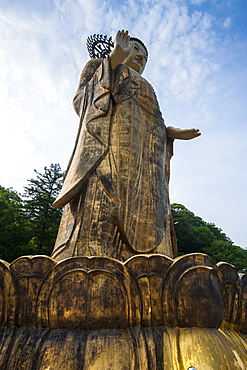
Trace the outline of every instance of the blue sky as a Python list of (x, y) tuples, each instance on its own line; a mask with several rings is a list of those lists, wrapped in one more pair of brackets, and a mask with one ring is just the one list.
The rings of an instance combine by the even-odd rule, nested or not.
[(247, 117), (247, 3), (242, 0), (145, 0), (141, 1), (67, 0), (0, 0), (0, 55), (1, 59), (0, 79), (1, 131), (0, 144), (1, 158), (0, 169), (1, 175), (0, 184), (5, 187), (11, 187), (22, 193), (28, 179), (34, 176), (34, 169), (41, 171), (51, 163), (59, 163), (65, 169), (73, 147), (79, 121), (73, 110), (71, 102), (76, 89), (80, 72), (88, 57), (85, 44), (87, 36), (94, 33), (101, 33), (114, 36), (118, 29), (128, 29), (131, 35), (141, 38), (149, 49), (149, 60), (143, 76), (152, 83), (157, 94), (162, 112), (167, 124), (182, 128), (191, 127), (201, 128), (202, 136), (190, 142), (179, 141), (175, 142), (175, 154), (172, 160), (170, 195), (172, 202), (181, 203), (206, 221), (216, 223), (238, 246), (247, 247), (247, 167)]

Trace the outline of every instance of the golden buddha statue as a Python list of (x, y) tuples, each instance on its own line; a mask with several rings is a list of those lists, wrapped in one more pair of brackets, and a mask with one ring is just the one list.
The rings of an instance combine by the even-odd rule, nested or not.
[(128, 31), (117, 31), (113, 49), (106, 59), (93, 59), (88, 62), (81, 73), (79, 85), (73, 102), (75, 110), (81, 119), (74, 150), (66, 172), (61, 193), (54, 203), (54, 207), (65, 207), (52, 257), (57, 261), (74, 256), (106, 256), (124, 261), (134, 255), (142, 253), (159, 253), (173, 258), (176, 254), (176, 241), (170, 207), (168, 190), (170, 159), (172, 155), (173, 139), (191, 139), (201, 135), (198, 129), (180, 129), (165, 126), (153, 88), (142, 76), (148, 57), (147, 49), (141, 40), (129, 36)]

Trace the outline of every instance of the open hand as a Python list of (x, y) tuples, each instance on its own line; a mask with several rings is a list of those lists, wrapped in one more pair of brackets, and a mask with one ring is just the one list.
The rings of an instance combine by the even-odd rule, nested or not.
[(175, 128), (171, 126), (167, 127), (167, 132), (168, 136), (174, 139), (189, 140), (197, 137), (201, 135), (199, 129), (192, 128), (190, 129), (185, 129)]
[(119, 30), (116, 35), (115, 39), (114, 46), (116, 49), (120, 48), (123, 54), (124, 52), (125, 56), (127, 56), (132, 52), (134, 45), (132, 44), (130, 44), (130, 37), (128, 33), (128, 31), (121, 30), (121, 31)]
[(129, 32), (127, 31), (121, 30), (123, 31), (118, 31), (115, 38), (115, 45), (120, 47), (127, 55), (130, 54), (133, 49), (134, 45), (132, 44), (130, 44), (130, 39)]
[(124, 61), (133, 50), (134, 46), (134, 44), (130, 42), (130, 37), (128, 33), (128, 31), (120, 30), (122, 31), (119, 30), (115, 36), (114, 47), (111, 53), (110, 54), (111, 64), (113, 69), (115, 69), (118, 65), (123, 63)]

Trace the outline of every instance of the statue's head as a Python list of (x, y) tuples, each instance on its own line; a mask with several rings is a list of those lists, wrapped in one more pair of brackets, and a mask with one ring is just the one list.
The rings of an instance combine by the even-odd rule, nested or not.
[[(91, 58), (99, 58), (103, 59), (107, 57), (110, 53), (114, 46), (114, 44), (111, 37), (104, 36), (100, 34), (90, 35), (87, 39), (87, 46), (88, 52)], [(134, 46), (132, 51), (125, 60), (124, 63), (135, 70), (140, 74), (144, 71), (148, 56), (148, 52), (147, 48), (143, 42), (139, 39), (134, 37), (130, 37), (130, 43), (135, 45)]]
[(125, 64), (139, 73), (142, 74), (145, 68), (147, 62), (148, 56), (148, 51), (145, 45), (142, 41), (137, 38), (133, 37), (130, 38), (130, 43), (135, 45), (134, 46), (132, 52), (130, 53), (124, 62)]

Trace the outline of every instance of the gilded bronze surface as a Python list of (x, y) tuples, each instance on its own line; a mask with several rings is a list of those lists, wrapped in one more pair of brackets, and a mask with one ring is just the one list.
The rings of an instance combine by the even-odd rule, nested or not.
[(247, 274), (238, 274), (234, 267), (226, 263), (215, 264), (209, 257), (203, 254), (192, 254), (183, 256), (174, 260), (165, 256), (155, 254), (134, 256), (124, 263), (107, 257), (75, 257), (59, 262), (45, 256), (22, 257), (9, 264), (0, 260), (0, 279), (1, 283), (0, 296), (0, 369), (11, 370), (62, 370), (104, 370), (108, 369), (159, 370), (186, 370), (192, 365), (198, 370), (218, 370), (237, 369), (242, 370), (247, 368)]
[(170, 159), (172, 155), (173, 139), (191, 139), (201, 134), (196, 129), (182, 130), (165, 126), (153, 88), (141, 75), (147, 60), (147, 51), (140, 41), (130, 40), (128, 32), (119, 31), (116, 36), (114, 49), (106, 60), (94, 59), (88, 62), (82, 71), (78, 88), (74, 100), (74, 107), (80, 118), (80, 124), (74, 150), (66, 173), (62, 190), (54, 205), (58, 207), (65, 207), (52, 257), (57, 261), (74, 256), (107, 256), (124, 261), (139, 253), (161, 253), (173, 258), (176, 254), (176, 243), (170, 207), (168, 190)]

